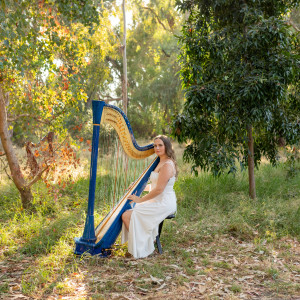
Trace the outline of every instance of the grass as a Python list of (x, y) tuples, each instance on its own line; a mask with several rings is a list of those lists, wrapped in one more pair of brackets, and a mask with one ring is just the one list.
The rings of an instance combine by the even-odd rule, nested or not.
[[(229, 233), (246, 239), (255, 237), (257, 230), (262, 235), (270, 239), (276, 235), (283, 236), (289, 234), (300, 237), (300, 229), (299, 222), (300, 218), (299, 199), (299, 176), (286, 179), (284, 165), (280, 165), (276, 168), (269, 165), (265, 165), (256, 173), (257, 195), (257, 199), (251, 200), (247, 197), (248, 191), (248, 185), (246, 173), (240, 173), (235, 177), (228, 174), (216, 179), (208, 174), (202, 174), (197, 178), (186, 175), (178, 181), (176, 187), (176, 192), (181, 210), (180, 216), (183, 216), (183, 220), (188, 218), (198, 224), (203, 231), (211, 231), (214, 233)], [(200, 221), (205, 219), (205, 223)]]
[[(82, 235), (87, 205), (88, 180), (86, 176), (80, 178), (71, 186), (62, 192), (58, 200), (54, 201), (42, 184), (36, 185), (34, 189), (36, 214), (22, 210), (18, 193), (12, 184), (2, 178), (0, 190), (0, 267), (1, 271), (0, 298), (9, 299), (19, 293), (34, 298), (42, 299), (68, 296), (73, 299), (113, 299), (125, 295), (129, 299), (133, 295), (147, 299), (152, 295), (158, 298), (177, 299), (193, 297), (201, 299), (236, 299), (242, 293), (265, 299), (296, 297), (300, 295), (300, 286), (296, 275), (300, 276), (298, 252), (300, 231), (300, 173), (288, 178), (286, 167), (283, 163), (274, 168), (268, 164), (262, 165), (256, 174), (257, 199), (251, 200), (248, 196), (247, 173), (239, 172), (236, 176), (226, 175), (216, 178), (206, 173), (200, 173), (199, 178), (189, 174), (189, 165), (179, 161), (180, 174), (175, 186), (178, 203), (177, 218), (165, 221), (161, 239), (164, 251), (163, 255), (155, 255), (143, 260), (136, 260), (126, 257), (126, 247), (116, 246), (112, 257), (105, 259), (97, 257), (77, 257), (73, 255), (74, 245), (74, 238)], [(97, 210), (95, 218), (101, 220), (101, 212)]]
[(242, 290), (240, 285), (236, 284), (233, 284), (230, 289), (232, 292), (237, 293), (241, 292), (241, 290)]

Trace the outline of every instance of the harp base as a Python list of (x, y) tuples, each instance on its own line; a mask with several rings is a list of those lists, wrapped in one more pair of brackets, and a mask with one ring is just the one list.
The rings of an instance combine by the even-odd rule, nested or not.
[(101, 257), (106, 257), (110, 255), (111, 254), (111, 250), (109, 249), (102, 249), (104, 248), (98, 245), (100, 244), (90, 243), (85, 241), (81, 238), (75, 238), (75, 249), (74, 254), (79, 255), (89, 254), (92, 255), (97, 255)]

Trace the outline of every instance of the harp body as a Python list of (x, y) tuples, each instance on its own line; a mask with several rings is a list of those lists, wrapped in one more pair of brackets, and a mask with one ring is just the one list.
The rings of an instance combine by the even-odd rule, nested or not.
[(134, 159), (144, 159), (154, 154), (154, 145), (150, 144), (142, 147), (138, 145), (135, 139), (129, 122), (125, 114), (118, 108), (112, 105), (107, 104), (103, 101), (92, 101), (93, 113), (93, 132), (91, 158), (88, 206), (87, 215), (84, 230), (82, 237), (75, 239), (75, 254), (81, 255), (85, 253), (105, 255), (106, 251), (114, 244), (122, 228), (122, 221), (121, 217), (124, 211), (131, 208), (127, 197), (132, 194), (141, 195), (147, 183), (151, 173), (156, 167), (159, 162), (159, 157), (155, 158), (150, 164), (142, 173), (131, 188), (123, 195), (119, 201), (106, 216), (95, 229), (94, 220), (95, 191), (96, 185), (98, 152), (100, 127), (100, 123), (108, 123), (115, 129), (117, 133), (125, 153), (130, 157)]

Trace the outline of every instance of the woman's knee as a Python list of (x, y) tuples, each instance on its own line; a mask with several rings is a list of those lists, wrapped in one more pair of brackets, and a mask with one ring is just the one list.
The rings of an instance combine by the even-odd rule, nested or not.
[(122, 215), (122, 221), (125, 222), (129, 222), (131, 217), (132, 211), (130, 210), (125, 211)]
[(125, 216), (126, 212), (125, 211), (122, 215), (122, 221), (124, 222), (126, 218), (126, 214)]
[(129, 216), (128, 211), (125, 211), (122, 215), (122, 221), (125, 222), (128, 220), (128, 214)]

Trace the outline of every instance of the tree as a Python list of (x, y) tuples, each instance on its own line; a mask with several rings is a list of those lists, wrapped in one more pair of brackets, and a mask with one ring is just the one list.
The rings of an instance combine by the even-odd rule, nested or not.
[[(100, 99), (106, 101), (119, 101), (123, 98), (114, 95), (125, 95), (124, 87), (128, 85), (128, 114), (135, 133), (140, 137), (150, 136), (165, 130), (167, 132), (166, 128), (170, 122), (171, 116), (174, 112), (179, 110), (183, 99), (178, 72), (179, 66), (177, 59), (179, 52), (179, 47), (175, 35), (180, 33), (183, 17), (179, 12), (175, 10), (175, 0), (164, 1), (160, 0), (153, 0), (146, 2), (139, 0), (135, 0), (127, 3), (127, 16), (132, 15), (132, 20), (127, 28), (119, 21), (111, 30), (115, 45), (118, 50), (107, 54), (106, 61), (108, 62), (111, 76), (114, 80), (114, 90), (109, 93), (97, 93)], [(117, 16), (119, 20), (124, 21), (124, 9), (123, 14), (119, 6), (111, 1), (107, 6), (114, 16)], [(124, 85), (124, 75), (126, 72), (125, 60), (128, 66), (127, 78), (127, 84)], [(126, 32), (126, 61), (123, 52), (125, 48), (125, 30)]]
[(127, 47), (126, 42), (127, 26), (126, 21), (126, 15), (125, 0), (123, 0), (122, 4), (123, 18), (123, 43), (122, 47), (123, 65), (122, 84), (122, 90), (123, 106), (123, 110), (126, 115), (127, 115), (128, 101), (127, 84), (128, 86), (127, 69), (127, 56), (126, 51)]
[[(127, 86), (126, 45), (126, 21), (125, 0), (122, 3), (122, 7), (115, 1), (106, 1), (101, 4), (100, 23), (95, 29), (97, 36), (94, 33), (91, 40), (93, 45), (89, 50), (89, 64), (83, 77), (86, 79), (85, 89), (88, 96), (87, 103), (87, 107), (90, 107), (92, 100), (98, 99), (106, 102), (119, 101), (123, 100), (123, 111), (126, 112), (127, 106)], [(110, 18), (110, 17), (116, 18), (113, 23)], [(122, 22), (124, 26), (120, 26)], [(99, 52), (99, 45), (101, 50)]]
[[(230, 172), (236, 172), (236, 159), (244, 167), (248, 166), (249, 180), (249, 196), (255, 198), (254, 166), (258, 165), (263, 155), (275, 165), (277, 158), (279, 140), (291, 145), (299, 140), (299, 91), (295, 92), (296, 83), (299, 79), (299, 52), (295, 30), (288, 24), (286, 16), (289, 11), (298, 4), (296, 0), (236, 1), (228, 0), (194, 1), (177, 1), (178, 8), (189, 15), (182, 29), (182, 35), (179, 39), (181, 43), (181, 77), (186, 99), (182, 113), (175, 118), (173, 125), (173, 133), (180, 142), (189, 142), (184, 154), (185, 160), (192, 161), (195, 173), (197, 167), (212, 171), (214, 175), (219, 175), (226, 170)], [(292, 107), (298, 107), (295, 111)]]
[(146, 4), (142, 1), (134, 1), (131, 7), (133, 14), (133, 24), (128, 30), (127, 48), (128, 68), (128, 94), (130, 99), (130, 103), (128, 115), (132, 121), (132, 127), (138, 131), (140, 136), (151, 136), (161, 133), (167, 133), (171, 119), (171, 115), (179, 111), (183, 101), (183, 96), (180, 85), (179, 74), (179, 65), (177, 59), (180, 49), (175, 35), (180, 33), (183, 16), (175, 8), (174, 0), (163, 1), (159, 0), (151, 0)]
[[(82, 91), (79, 81), (78, 68), (86, 63), (86, 52), (82, 50), (76, 34), (92, 33), (93, 27), (98, 21), (98, 13), (92, 1), (67, 1), (61, 0), (53, 2), (21, 0), (23, 1), (1, 1), (0, 23), (2, 27), (0, 34), (0, 137), (11, 174), (11, 178), (21, 194), (22, 203), (24, 208), (29, 207), (33, 198), (31, 190), (32, 186), (50, 166), (45, 160), (46, 165), (28, 178), (25, 178), (15, 152), (9, 130), (11, 126), (26, 136), (33, 130), (36, 134), (37, 138), (54, 129), (59, 132), (64, 132), (63, 121), (68, 112), (70, 107), (76, 107), (79, 101), (87, 96)], [(62, 58), (69, 57), (68, 64)]]

